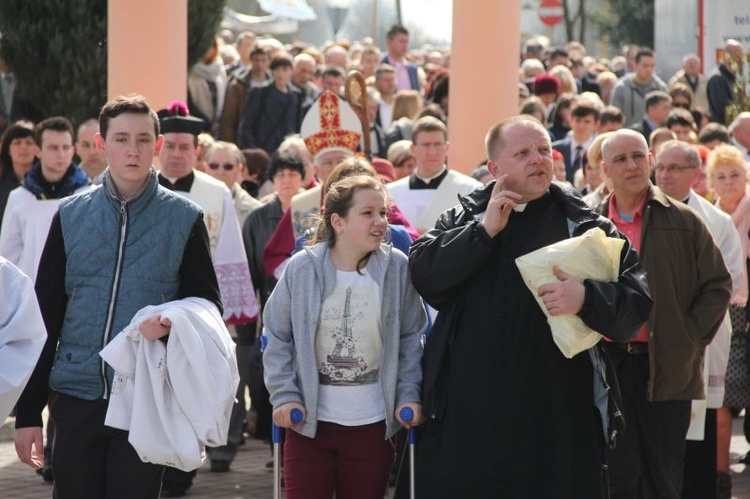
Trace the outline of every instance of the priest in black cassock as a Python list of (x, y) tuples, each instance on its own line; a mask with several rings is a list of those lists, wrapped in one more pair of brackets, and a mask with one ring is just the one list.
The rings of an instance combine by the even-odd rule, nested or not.
[[(435, 227), (416, 241), (409, 256), (414, 287), (439, 314), (426, 342), (424, 357), (423, 412), (426, 418), (417, 444), (416, 481), (418, 497), (597, 498), (608, 496), (604, 458), (607, 446), (614, 445), (622, 425), (617, 386), (604, 350), (598, 345), (568, 360), (555, 345), (545, 315), (524, 282), (514, 261), (517, 257), (599, 226), (609, 237), (625, 239), (608, 220), (595, 214), (571, 191), (553, 182), (551, 148), (548, 132), (535, 119), (518, 115), (494, 125), (486, 136), (488, 167), (496, 181), (460, 200), (461, 204), (442, 214)], [(626, 239), (620, 258), (620, 274), (617, 282), (580, 281), (555, 268), (559, 282), (542, 286), (538, 291), (551, 315), (577, 314), (587, 326), (616, 341), (628, 341), (648, 317), (652, 303), (638, 256)]]

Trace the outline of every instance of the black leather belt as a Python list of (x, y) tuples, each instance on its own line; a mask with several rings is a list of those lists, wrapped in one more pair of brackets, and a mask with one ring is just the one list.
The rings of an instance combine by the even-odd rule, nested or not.
[(648, 342), (636, 342), (620, 343), (612, 342), (608, 344), (626, 352), (631, 355), (640, 356), (644, 356), (648, 355)]

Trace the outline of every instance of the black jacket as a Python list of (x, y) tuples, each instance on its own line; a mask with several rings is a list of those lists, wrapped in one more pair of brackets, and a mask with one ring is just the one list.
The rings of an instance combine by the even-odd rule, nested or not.
[(734, 96), (735, 75), (723, 64), (720, 64), (715, 72), (708, 78), (707, 85), (707, 96), (709, 104), (709, 113), (711, 117), (711, 121), (726, 124), (726, 106), (730, 103)]
[[(410, 262), (413, 284), (425, 301), (440, 312), (426, 342), (423, 360), (423, 413), (429, 418), (440, 417), (444, 406), (446, 365), (452, 340), (456, 333), (455, 322), (460, 313), (481, 314), (482, 310), (472, 309), (472, 304), (464, 301), (463, 296), (465, 284), (472, 275), (483, 270), (492, 253), (491, 240), (481, 223), (475, 220), (475, 216), (485, 211), (494, 185), (494, 181), (484, 188), (476, 191), (465, 197), (459, 197), (460, 205), (443, 213), (435, 227), (415, 242), (410, 252)], [(588, 327), (598, 331), (606, 331), (610, 338), (619, 342), (629, 341), (648, 318), (652, 305), (645, 273), (632, 246), (610, 221), (596, 214), (571, 190), (553, 183), (549, 188), (551, 196), (565, 211), (571, 236), (579, 236), (591, 228), (600, 227), (610, 237), (625, 239), (620, 261), (620, 275), (617, 282), (584, 281), (586, 292), (583, 306), (578, 315)], [(616, 380), (611, 377), (603, 383), (616, 387)], [(606, 360), (606, 353), (599, 346), (595, 350)], [(610, 439), (614, 422), (610, 420)]]

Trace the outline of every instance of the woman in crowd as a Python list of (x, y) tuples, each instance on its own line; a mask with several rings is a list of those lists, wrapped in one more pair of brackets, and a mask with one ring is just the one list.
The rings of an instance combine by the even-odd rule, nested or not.
[(24, 125), (16, 123), (9, 126), (0, 140), (0, 229), (2, 225), (2, 220), (9, 195), (12, 190), (21, 185), (23, 178), (33, 165), (35, 158), (35, 149), (34, 133), (32, 129)]
[[(747, 368), (749, 359), (747, 350), (748, 328), (746, 313), (747, 291), (747, 277), (744, 287), (732, 297), (729, 310), (732, 326), (732, 337), (725, 383), (724, 407), (717, 410), (717, 498), (730, 498), (731, 480), (729, 462), (729, 454), (732, 426), (732, 417), (730, 408), (750, 408), (750, 373)], [(748, 235), (750, 228), (750, 198), (747, 185), (747, 170), (742, 153), (732, 145), (720, 145), (710, 153), (707, 161), (708, 175), (716, 197), (715, 205), (720, 209), (731, 216), (740, 235), (743, 252), (746, 257), (750, 256), (750, 239)]]
[(399, 140), (410, 140), (413, 122), (422, 108), (422, 100), (418, 91), (410, 90), (406, 90), (397, 92), (393, 106), (392, 123), (387, 133), (386, 142), (389, 145)]

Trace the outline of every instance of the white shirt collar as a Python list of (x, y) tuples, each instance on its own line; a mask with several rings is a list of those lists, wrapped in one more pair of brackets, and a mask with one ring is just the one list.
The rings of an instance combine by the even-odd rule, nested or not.
[(415, 172), (414, 175), (421, 180), (426, 183), (427, 183), (443, 174), (447, 168), (444, 164), (442, 168), (436, 175), (429, 177), (423, 177), (419, 175)]
[(597, 134), (592, 134), (587, 140), (587, 141), (582, 143), (578, 143), (571, 132), (570, 138), (571, 140), (571, 152), (575, 152), (576, 147), (581, 146), (584, 151), (587, 151), (593, 142)]

